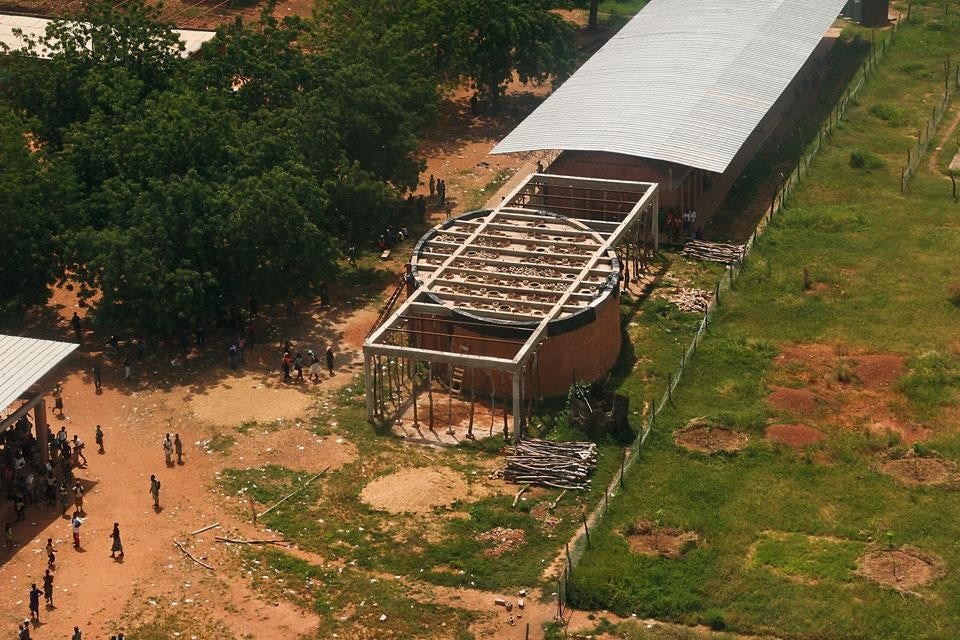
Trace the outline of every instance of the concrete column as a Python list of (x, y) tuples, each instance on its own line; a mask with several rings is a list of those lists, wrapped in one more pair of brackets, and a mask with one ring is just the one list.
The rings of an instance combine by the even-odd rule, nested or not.
[(368, 421), (373, 422), (374, 420), (374, 407), (373, 384), (370, 357), (364, 354), (364, 373), (365, 395), (365, 400), (367, 416)]
[(46, 407), (45, 402), (42, 398), (34, 408), (34, 422), (36, 433), (36, 437), (40, 453), (41, 462), (46, 463), (49, 457), (48, 426), (46, 415)]
[(652, 226), (653, 242), (655, 251), (659, 249), (659, 220), (660, 198), (660, 191), (658, 189), (653, 198), (653, 205), (654, 209), (652, 219)]
[(520, 393), (521, 380), (519, 371), (511, 374), (512, 382), (513, 406), (513, 422), (514, 440), (519, 442), (521, 438), (520, 418), (522, 409)]

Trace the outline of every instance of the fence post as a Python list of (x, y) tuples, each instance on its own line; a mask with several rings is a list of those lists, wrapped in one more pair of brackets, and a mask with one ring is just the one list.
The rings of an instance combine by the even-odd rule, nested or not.
[(582, 520), (584, 527), (588, 550), (591, 546), (589, 532), (587, 521), (587, 517), (584, 512), (582, 515)]
[(624, 487), (624, 472), (626, 452), (628, 450), (623, 449), (621, 458), (620, 469), (620, 474), (619, 483), (622, 491)]

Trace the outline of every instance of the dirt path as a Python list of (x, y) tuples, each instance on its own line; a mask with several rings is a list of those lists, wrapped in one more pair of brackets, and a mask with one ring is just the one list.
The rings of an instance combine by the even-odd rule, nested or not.
[(960, 125), (960, 109), (958, 109), (947, 129), (938, 141), (937, 145), (929, 156), (927, 163), (928, 170), (933, 174), (949, 180), (951, 176), (940, 171), (938, 160), (941, 152), (944, 146)]

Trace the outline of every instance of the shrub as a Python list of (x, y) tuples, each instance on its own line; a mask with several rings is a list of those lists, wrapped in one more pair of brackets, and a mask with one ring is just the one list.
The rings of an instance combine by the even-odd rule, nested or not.
[(723, 612), (717, 609), (709, 609), (703, 613), (703, 622), (713, 630), (718, 631), (722, 631), (726, 629), (726, 623), (724, 617)]
[(850, 166), (854, 168), (869, 171), (882, 168), (884, 164), (880, 158), (870, 152), (864, 151), (856, 150), (851, 152), (849, 162)]
[(904, 394), (918, 408), (926, 411), (952, 403), (956, 395), (957, 387), (960, 383), (960, 366), (954, 357), (934, 351), (930, 351), (918, 357), (911, 363), (910, 371), (897, 382), (897, 389)]
[(952, 304), (957, 307), (960, 307), (960, 282), (955, 282), (948, 287), (948, 298), (951, 303)]
[(899, 126), (905, 124), (905, 115), (903, 111), (896, 107), (882, 103), (870, 107), (868, 111), (871, 115), (894, 126)]

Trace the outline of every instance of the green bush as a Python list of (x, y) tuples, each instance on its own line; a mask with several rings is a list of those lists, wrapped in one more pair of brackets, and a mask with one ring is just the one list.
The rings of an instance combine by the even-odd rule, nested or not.
[(951, 303), (952, 304), (957, 307), (960, 307), (960, 282), (955, 282), (948, 287), (948, 298)]
[(871, 115), (894, 126), (899, 126), (904, 124), (906, 119), (903, 111), (896, 107), (884, 103), (880, 103), (870, 107), (868, 111)]
[(703, 615), (703, 623), (715, 631), (722, 631), (726, 629), (727, 625), (722, 611), (718, 609), (708, 609)]
[(954, 401), (960, 381), (960, 363), (952, 356), (934, 351), (930, 351), (918, 357), (911, 363), (909, 372), (897, 382), (897, 389), (906, 396), (914, 406), (924, 412), (929, 412), (936, 408), (950, 404)]
[(882, 168), (885, 166), (883, 161), (878, 157), (870, 152), (864, 151), (856, 150), (851, 152), (849, 162), (850, 166), (854, 168), (869, 171)]

